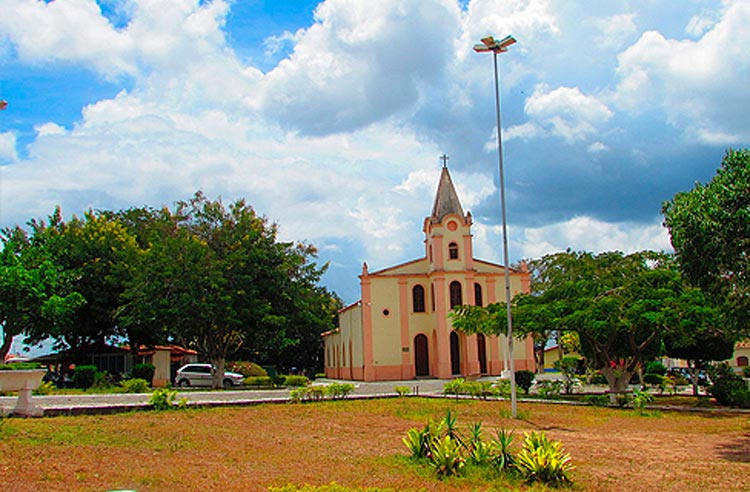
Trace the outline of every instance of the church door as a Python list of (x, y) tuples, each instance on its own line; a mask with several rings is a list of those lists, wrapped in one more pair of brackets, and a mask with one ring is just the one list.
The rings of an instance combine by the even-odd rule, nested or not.
[(451, 370), (453, 375), (457, 375), (461, 373), (460, 364), (460, 357), (459, 338), (456, 332), (451, 332), (450, 337), (450, 348), (451, 366)]
[(418, 334), (414, 339), (415, 368), (417, 377), (422, 377), (429, 376), (429, 361), (428, 338), (423, 334)]
[(479, 363), (480, 371), (481, 374), (487, 374), (486, 346), (485, 335), (481, 334), (477, 334), (477, 351)]

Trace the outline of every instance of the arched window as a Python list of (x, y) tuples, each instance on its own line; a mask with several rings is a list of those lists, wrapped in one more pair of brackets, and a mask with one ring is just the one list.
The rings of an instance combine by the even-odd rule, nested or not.
[(414, 286), (412, 290), (413, 310), (415, 312), (425, 312), (425, 291), (423, 286), (418, 284)]
[(482, 288), (480, 284), (479, 283), (475, 283), (474, 285), (475, 303), (476, 306), (483, 306), (482, 292)]
[(462, 288), (460, 282), (456, 281), (451, 282), (449, 289), (450, 291), (450, 308), (457, 306), (463, 305), (462, 298)]
[(740, 367), (744, 367), (748, 366), (749, 362), (749, 361), (748, 357), (744, 356), (741, 356), (737, 357), (737, 366)]
[(457, 243), (453, 242), (451, 242), (448, 247), (449, 255), (449, 259), (457, 259), (459, 258), (458, 247)]

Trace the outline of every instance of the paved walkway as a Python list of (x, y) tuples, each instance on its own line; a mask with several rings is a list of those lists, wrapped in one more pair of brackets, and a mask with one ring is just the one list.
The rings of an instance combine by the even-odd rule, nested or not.
[[(45, 415), (53, 415), (87, 413), (114, 413), (148, 407), (150, 394), (129, 394), (116, 393), (112, 394), (64, 395), (33, 396), (33, 403), (44, 410)], [(199, 390), (177, 391), (176, 402), (185, 399), (189, 405), (206, 406), (235, 405), (246, 405), (262, 403), (288, 402), (290, 389), (266, 390), (242, 390), (203, 391)], [(352, 397), (395, 396), (394, 386), (403, 386), (411, 388), (413, 394), (426, 395), (441, 394), (445, 381), (432, 379), (422, 380), (380, 382), (352, 382), (356, 389), (351, 393)], [(9, 414), (16, 405), (17, 396), (0, 397), (0, 409), (3, 415)], [(333, 382), (333, 380), (316, 380), (315, 384), (323, 384)]]

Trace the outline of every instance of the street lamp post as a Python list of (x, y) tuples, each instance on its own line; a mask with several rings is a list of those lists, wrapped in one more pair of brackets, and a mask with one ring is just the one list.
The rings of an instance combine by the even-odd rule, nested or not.
[(509, 377), (511, 384), (511, 401), (513, 418), (517, 418), (517, 395), (515, 377), (515, 369), (513, 343), (513, 335), (511, 305), (511, 295), (507, 230), (506, 207), (501, 128), (500, 97), (499, 88), (497, 55), (508, 51), (509, 46), (516, 43), (516, 39), (509, 35), (499, 41), (490, 36), (481, 39), (481, 44), (474, 45), (474, 51), (480, 53), (493, 52), (496, 111), (499, 174), (500, 186), (500, 196), (502, 216), (502, 227), (505, 281), (505, 294), (507, 321), (507, 356), (509, 360)]

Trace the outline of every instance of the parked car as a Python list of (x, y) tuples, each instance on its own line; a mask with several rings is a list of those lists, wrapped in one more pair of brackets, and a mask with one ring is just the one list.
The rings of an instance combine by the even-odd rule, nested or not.
[[(187, 387), (196, 386), (208, 387), (212, 386), (211, 364), (194, 363), (185, 365), (178, 369), (175, 378), (175, 384), (180, 387)], [(244, 378), (241, 374), (225, 371), (222, 383), (224, 388), (229, 388), (239, 386), (243, 384)]]

